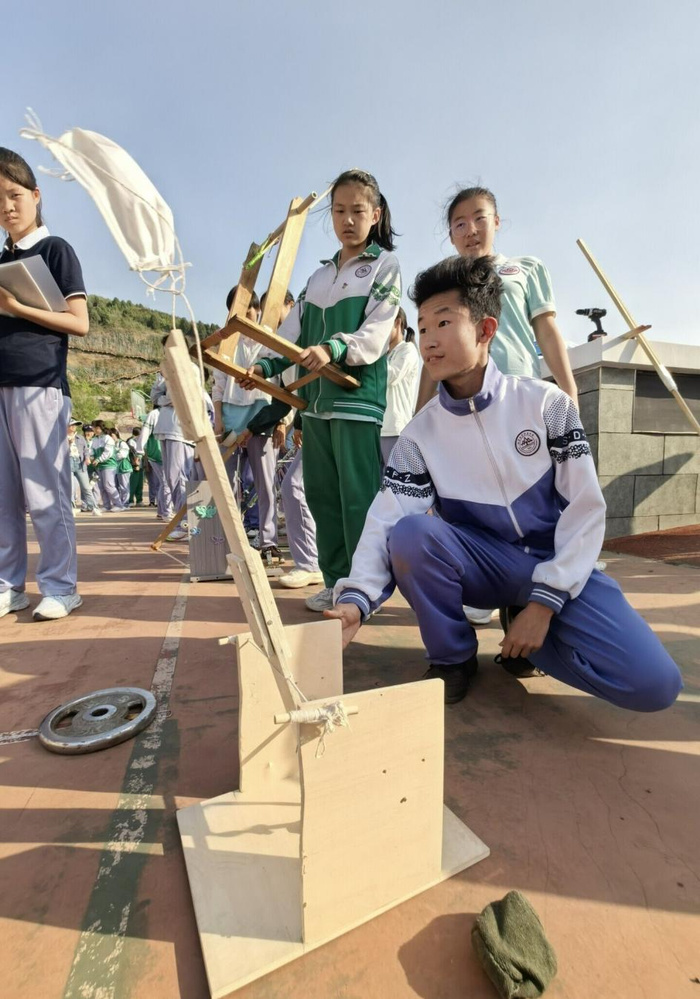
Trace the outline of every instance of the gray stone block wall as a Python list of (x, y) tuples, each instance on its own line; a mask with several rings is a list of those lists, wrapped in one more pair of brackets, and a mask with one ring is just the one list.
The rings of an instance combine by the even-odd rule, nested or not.
[(700, 523), (700, 437), (692, 434), (632, 434), (635, 370), (601, 367), (575, 375), (579, 393), (579, 410), (590, 444), (607, 507), (606, 538), (666, 529)]

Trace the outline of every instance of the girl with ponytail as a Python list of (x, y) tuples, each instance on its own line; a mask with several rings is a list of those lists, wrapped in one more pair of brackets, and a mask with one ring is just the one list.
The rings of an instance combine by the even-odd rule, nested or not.
[[(380, 431), (386, 406), (387, 374), (387, 350), (399, 306), (401, 287), (399, 264), (393, 252), (395, 234), (388, 205), (371, 173), (353, 169), (340, 174), (331, 187), (331, 218), (341, 248), (314, 273), (278, 333), (304, 349), (300, 361), (307, 371), (318, 372), (331, 361), (359, 380), (362, 387), (349, 391), (321, 377), (298, 389), (308, 405), (302, 414), (303, 442), (303, 477), (308, 504), (316, 524), (319, 565), (326, 588), (306, 600), (309, 609), (319, 612), (332, 608), (335, 582), (349, 574), (352, 557), (370, 505), (381, 484)], [(292, 362), (276, 356), (261, 359), (251, 370), (268, 378), (281, 373)]]

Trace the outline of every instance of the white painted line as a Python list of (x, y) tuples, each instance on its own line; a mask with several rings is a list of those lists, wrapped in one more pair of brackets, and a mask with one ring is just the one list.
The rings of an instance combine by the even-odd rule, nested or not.
[(38, 735), (38, 730), (21, 730), (13, 732), (5, 733), (0, 733), (0, 745), (4, 745), (17, 743), (30, 740), (34, 738)]
[(153, 811), (153, 793), (158, 773), (158, 753), (162, 744), (187, 601), (190, 580), (185, 575), (180, 584), (150, 687), (159, 704), (152, 725), (137, 737), (110, 827), (111, 838), (103, 847), (101, 861), (86, 912), (87, 925), (78, 940), (63, 999), (116, 999), (117, 978), (132, 906), (138, 886), (138, 873), (119, 867), (126, 855), (140, 853), (149, 816)]

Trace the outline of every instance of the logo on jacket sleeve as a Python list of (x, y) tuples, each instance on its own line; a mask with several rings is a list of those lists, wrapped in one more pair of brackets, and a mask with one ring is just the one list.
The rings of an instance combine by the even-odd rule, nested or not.
[(506, 276), (515, 275), (520, 273), (520, 267), (516, 265), (503, 265), (498, 270), (498, 274)]
[(358, 278), (363, 278), (367, 276), (371, 271), (371, 265), (365, 264), (357, 268), (354, 275)]
[(534, 455), (540, 449), (541, 441), (537, 433), (533, 430), (526, 429), (520, 432), (515, 439), (515, 445), (516, 449), (521, 455), (528, 456)]

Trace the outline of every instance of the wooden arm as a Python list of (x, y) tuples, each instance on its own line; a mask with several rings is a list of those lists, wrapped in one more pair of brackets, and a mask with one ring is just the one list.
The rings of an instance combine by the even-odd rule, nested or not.
[(217, 369), (234, 378), (244, 378), (253, 382), (256, 388), (272, 396), (285, 404), (302, 410), (306, 408), (307, 402), (294, 395), (290, 392), (255, 374), (249, 375), (246, 369), (241, 366), (224, 361), (216, 354), (208, 350), (203, 353), (204, 363)]

